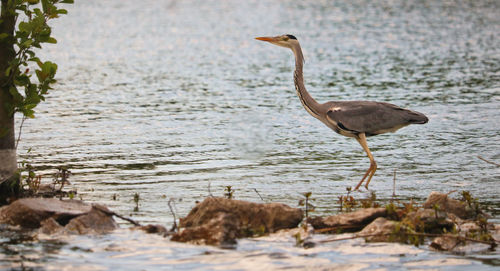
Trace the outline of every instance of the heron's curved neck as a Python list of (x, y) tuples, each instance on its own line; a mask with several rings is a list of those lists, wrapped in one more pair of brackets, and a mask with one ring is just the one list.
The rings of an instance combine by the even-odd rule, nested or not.
[(319, 110), (320, 104), (310, 95), (306, 89), (304, 84), (303, 73), (303, 68), (304, 60), (302, 52), (300, 45), (296, 44), (298, 45), (292, 48), (295, 58), (295, 64), (294, 81), (297, 94), (301, 102), (306, 110), (313, 116), (317, 118), (319, 117)]

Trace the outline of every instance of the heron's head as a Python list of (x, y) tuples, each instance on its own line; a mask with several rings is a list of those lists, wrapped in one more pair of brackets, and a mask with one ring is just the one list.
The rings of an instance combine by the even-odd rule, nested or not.
[(286, 35), (282, 35), (273, 37), (258, 37), (256, 38), (257, 40), (266, 41), (279, 46), (289, 48), (291, 49), (298, 44), (298, 40), (295, 36), (288, 34), (284, 34)]

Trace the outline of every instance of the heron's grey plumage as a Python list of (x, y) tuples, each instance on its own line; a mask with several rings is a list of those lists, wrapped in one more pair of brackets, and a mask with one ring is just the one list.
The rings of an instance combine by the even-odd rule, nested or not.
[(342, 135), (355, 138), (363, 148), (370, 159), (370, 167), (355, 189), (359, 187), (367, 177), (366, 188), (376, 170), (377, 166), (375, 161), (366, 143), (366, 137), (395, 131), (410, 124), (423, 124), (428, 122), (428, 118), (424, 114), (399, 107), (390, 103), (370, 101), (335, 101), (327, 102), (322, 104), (317, 102), (307, 91), (304, 84), (303, 73), (304, 57), (299, 43), (295, 36), (288, 35), (273, 37), (262, 37), (257, 39), (270, 42), (283, 47), (289, 48), (293, 51), (295, 58), (294, 82), (297, 94), (306, 111), (336, 132)]
[(341, 101), (337, 102), (329, 102), (326, 114), (326, 118), (340, 128), (352, 132), (356, 134), (360, 133), (364, 133), (368, 136), (372, 136), (388, 132), (393, 132), (410, 124), (422, 124), (427, 122), (427, 118), (421, 113), (401, 108), (395, 105), (389, 103), (368, 101)]

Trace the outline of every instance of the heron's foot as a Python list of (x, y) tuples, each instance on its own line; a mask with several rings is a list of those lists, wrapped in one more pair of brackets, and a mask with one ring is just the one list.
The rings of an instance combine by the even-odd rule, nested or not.
[(370, 163), (370, 166), (359, 183), (358, 183), (354, 189), (354, 190), (358, 190), (359, 188), (363, 183), (366, 179), (365, 188), (369, 191), (368, 186), (374, 174), (377, 169), (377, 165), (374, 160), (373, 162)]
[(365, 187), (368, 191), (369, 190), (368, 187), (371, 180), (374, 174), (377, 169), (377, 165), (376, 164), (372, 167), (369, 167), (372, 169), (367, 180), (366, 179)]
[(367, 191), (371, 191), (368, 187), (367, 185), (361, 185), (361, 186), (354, 189), (352, 190), (354, 191), (361, 192), (361, 193), (365, 191), (363, 188), (367, 189), (365, 190)]

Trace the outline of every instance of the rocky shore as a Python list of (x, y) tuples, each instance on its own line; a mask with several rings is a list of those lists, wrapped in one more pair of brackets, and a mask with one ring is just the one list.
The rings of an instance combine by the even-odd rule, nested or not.
[[(391, 203), (383, 207), (368, 207), (330, 216), (305, 217), (305, 212), (299, 208), (295, 208), (279, 203), (258, 203), (215, 197), (209, 197), (194, 207), (187, 216), (179, 220), (179, 228), (171, 231), (160, 225), (141, 225), (129, 219), (134, 225), (130, 230), (142, 230), (149, 233), (161, 234), (172, 241), (233, 248), (240, 238), (257, 237), (280, 231), (287, 230), (296, 237), (296, 245), (307, 248), (316, 245), (308, 241), (308, 237), (313, 234), (327, 234), (333, 237), (337, 234), (348, 232), (356, 233), (352, 238), (363, 238), (368, 242), (397, 242), (418, 245), (428, 244), (432, 248), (436, 250), (460, 252), (467, 251), (467, 246), (474, 244), (484, 245), (485, 249), (494, 249), (500, 241), (500, 226), (488, 222), (488, 215), (482, 211), (476, 201), (464, 194), (463, 200), (451, 199), (448, 194), (432, 192), (421, 206), (411, 203), (405, 203), (400, 206)], [(113, 217), (122, 217), (102, 205), (90, 204), (77, 200), (63, 200), (52, 198), (23, 198), (0, 208), (0, 223), (36, 231), (42, 234), (106, 234), (119, 227)]]

